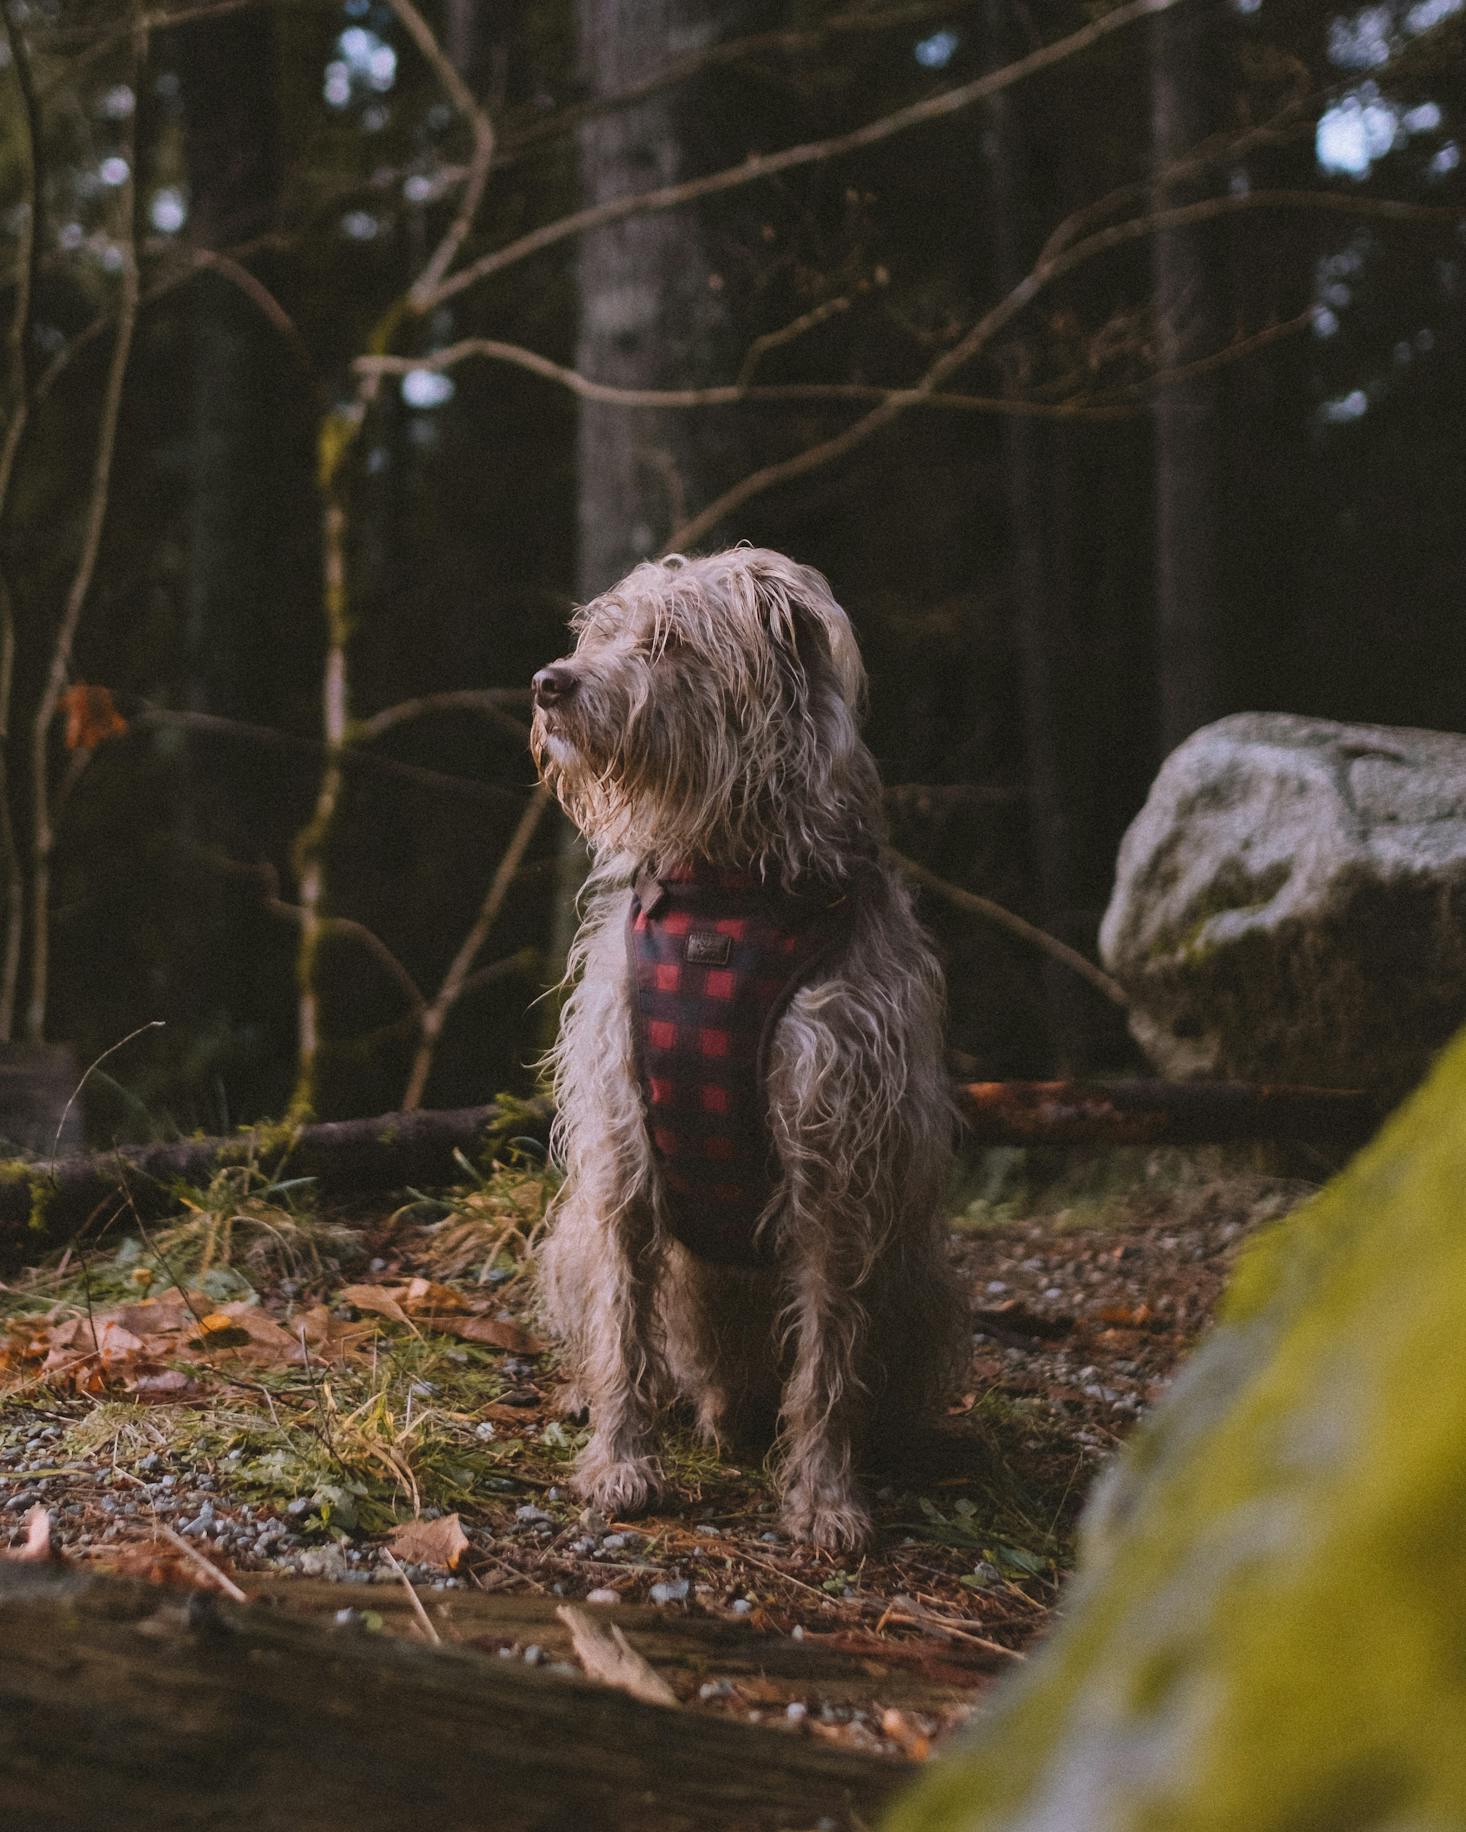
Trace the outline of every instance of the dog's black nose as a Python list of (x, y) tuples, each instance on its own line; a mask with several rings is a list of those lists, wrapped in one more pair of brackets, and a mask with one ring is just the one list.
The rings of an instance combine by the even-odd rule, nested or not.
[(533, 691), (536, 704), (546, 707), (557, 704), (571, 697), (577, 688), (577, 678), (570, 669), (559, 665), (552, 665), (537, 672), (533, 678)]

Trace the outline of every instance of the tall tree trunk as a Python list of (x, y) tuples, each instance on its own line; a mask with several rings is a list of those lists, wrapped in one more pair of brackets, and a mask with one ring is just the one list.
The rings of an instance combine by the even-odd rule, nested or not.
[[(1040, 921), (1062, 935), (1084, 902), (1080, 835), (1086, 829), (1091, 775), (1082, 702), (1091, 689), (1079, 612), (1083, 588), (1075, 537), (1074, 497), (1081, 454), (1078, 431), (1058, 422), (1013, 416), (1004, 427), (1009, 538), (1023, 717), (1025, 789)], [(1037, 175), (1023, 128), (1021, 93), (1001, 92), (988, 105), (981, 144), (990, 200), (989, 285), (1004, 295), (1027, 273), (1050, 222), (1048, 189)], [(1046, 961), (1042, 968), (1053, 1058), (1061, 1074), (1077, 1073), (1085, 1058), (1085, 994), (1066, 970)], [(988, 0), (984, 13), (987, 64), (997, 68), (1030, 48), (1016, 30), (1007, 0)], [(1003, 352), (1009, 392), (1024, 393), (1032, 359), (1021, 343)]]
[[(630, 218), (582, 237), (578, 257), (579, 319), (575, 366), (596, 380), (626, 387), (696, 386), (733, 377), (739, 352), (719, 257), (717, 220), (704, 206)], [(659, 551), (668, 533), (733, 475), (741, 437), (730, 415), (710, 418), (677, 411), (649, 413), (582, 401), (579, 412), (577, 595), (584, 601), (609, 587), (635, 563)], [(695, 81), (674, 86), (635, 106), (587, 119), (577, 136), (581, 199), (587, 205), (677, 181), (741, 157), (748, 147), (728, 142), (724, 111), (709, 106), (711, 85)], [(588, 100), (614, 96), (674, 59), (749, 31), (757, 10), (750, 0), (576, 0), (577, 53)], [(583, 873), (584, 855), (573, 837), (567, 840), (562, 872), (557, 939), (563, 946), (573, 926), (573, 899)]]
[[(284, 723), (288, 679), (279, 663), (294, 641), (291, 565), (300, 545), (290, 532), (312, 492), (290, 410), (290, 390), (300, 382), (278, 332), (244, 293), (221, 274), (204, 272), (187, 288), (185, 317), (190, 425), (183, 531), (187, 550), (180, 697), (186, 709), (274, 726)], [(258, 238), (274, 223), (281, 181), (275, 28), (269, 9), (247, 11), (181, 29), (177, 50), (191, 219), (187, 233), (204, 248), (225, 248)], [(194, 955), (180, 975), (198, 1003), (194, 1014), (236, 1036), (240, 1022), (279, 1001), (283, 962), (280, 926), (220, 874), (191, 867), (190, 922), (175, 944)], [(184, 849), (204, 847), (253, 862), (284, 845), (277, 782), (249, 760), (184, 735), (187, 754), (177, 777), (177, 835)], [(268, 260), (250, 263), (268, 285), (272, 278)]]
[[(1199, 374), (1161, 388), (1155, 408), (1155, 544), (1160, 735), (1166, 752), (1226, 709), (1222, 669), (1224, 612), (1220, 555), (1220, 495), (1224, 470), (1220, 421), (1223, 380), (1218, 372)], [(1153, 206), (1160, 211), (1198, 194), (1195, 186), (1171, 177), (1167, 170), (1224, 126), (1227, 101), (1226, 10), (1215, 0), (1170, 10), (1155, 20), (1151, 37)], [(1152, 268), (1157, 357), (1162, 371), (1183, 368), (1222, 345), (1228, 330), (1226, 238), (1216, 224), (1167, 228), (1152, 239)]]

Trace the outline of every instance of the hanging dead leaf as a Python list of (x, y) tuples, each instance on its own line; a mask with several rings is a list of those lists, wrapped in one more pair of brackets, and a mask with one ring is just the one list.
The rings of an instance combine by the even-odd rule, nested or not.
[(63, 691), (60, 702), (65, 715), (65, 744), (70, 751), (89, 750), (107, 740), (125, 735), (129, 726), (116, 707), (111, 690), (100, 684), (76, 683)]
[(405, 1564), (423, 1564), (454, 1570), (470, 1543), (463, 1531), (457, 1513), (452, 1513), (433, 1520), (417, 1519), (402, 1524), (393, 1531), (387, 1542), (389, 1550)]

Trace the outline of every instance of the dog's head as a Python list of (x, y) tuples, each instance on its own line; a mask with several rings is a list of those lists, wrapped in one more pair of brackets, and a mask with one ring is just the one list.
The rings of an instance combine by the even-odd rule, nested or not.
[(865, 676), (851, 625), (820, 573), (767, 550), (741, 548), (706, 557), (648, 562), (575, 615), (575, 651), (536, 674), (532, 744), (541, 775), (597, 850), (670, 865), (700, 858), (782, 879), (843, 876), (852, 846), (870, 842), (878, 805), (873, 764), (857, 733)]

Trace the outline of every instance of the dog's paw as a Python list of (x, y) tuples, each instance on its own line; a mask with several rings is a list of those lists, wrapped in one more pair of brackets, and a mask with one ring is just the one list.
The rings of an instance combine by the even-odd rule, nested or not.
[(597, 1462), (581, 1471), (577, 1479), (577, 1488), (588, 1504), (608, 1519), (630, 1518), (645, 1511), (660, 1494), (661, 1484), (658, 1469), (651, 1458), (639, 1457), (603, 1463)]
[(857, 1554), (867, 1549), (874, 1537), (874, 1526), (866, 1507), (853, 1495), (839, 1496), (793, 1496), (785, 1503), (781, 1522), (791, 1538), (808, 1544), (817, 1550), (837, 1554)]
[(577, 1422), (583, 1422), (589, 1415), (589, 1404), (578, 1387), (571, 1382), (561, 1386), (553, 1396), (553, 1406), (561, 1417)]

